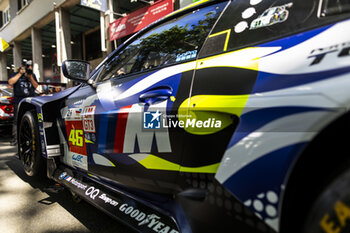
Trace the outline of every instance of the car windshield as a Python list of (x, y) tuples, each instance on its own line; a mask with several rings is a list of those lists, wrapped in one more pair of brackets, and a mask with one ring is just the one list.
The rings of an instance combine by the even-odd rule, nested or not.
[(132, 42), (109, 62), (105, 65), (100, 75), (100, 82), (111, 78), (147, 70), (156, 67), (190, 60), (195, 58), (210, 30), (226, 3), (221, 3), (196, 10), (180, 17), (167, 22), (146, 33)]

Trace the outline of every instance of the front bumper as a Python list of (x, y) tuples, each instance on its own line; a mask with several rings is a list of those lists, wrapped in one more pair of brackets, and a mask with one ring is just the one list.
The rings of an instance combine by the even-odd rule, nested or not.
[(7, 126), (12, 126), (14, 119), (14, 117), (0, 117), (0, 127)]

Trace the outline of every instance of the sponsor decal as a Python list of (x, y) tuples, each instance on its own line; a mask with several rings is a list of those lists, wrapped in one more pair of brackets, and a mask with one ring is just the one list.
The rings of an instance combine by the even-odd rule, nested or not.
[(67, 112), (65, 116), (64, 115), (65, 121), (77, 121), (81, 120), (81, 110), (82, 112), (81, 108), (69, 108)]
[(65, 122), (66, 126), (66, 130), (68, 138), (69, 150), (70, 151), (79, 154), (83, 155), (87, 155), (86, 150), (85, 143), (85, 139), (84, 134), (82, 128), (82, 121), (67, 121)]
[(42, 122), (43, 121), (42, 114), (43, 113), (39, 113), (37, 114), (38, 116), (38, 122)]
[(68, 173), (64, 172), (59, 176), (59, 180), (65, 179), (64, 178), (67, 174)]
[(107, 204), (107, 203), (113, 206), (117, 206), (119, 203), (106, 195), (107, 194), (102, 193), (104, 194), (102, 194), (98, 197), (101, 199)]
[(104, 203), (109, 204), (113, 206), (116, 206), (120, 203), (110, 198), (112, 197), (107, 196), (107, 194), (103, 193), (99, 196), (100, 192), (101, 191), (93, 186), (91, 186), (85, 191), (85, 195), (92, 199), (93, 201), (98, 195), (99, 200), (100, 199), (104, 201)]
[(72, 177), (66, 174), (68, 173), (64, 172), (59, 176), (59, 180), (65, 180), (69, 182), (70, 180), (71, 182)]
[(65, 157), (65, 162), (70, 165), (74, 167), (76, 167), (80, 168), (84, 170), (88, 170), (87, 160), (87, 156), (79, 153), (75, 152), (68, 151)]
[(248, 8), (241, 13), (241, 17), (244, 19), (247, 19), (251, 17), (255, 14), (257, 13), (255, 8), (254, 7), (250, 7)]
[(139, 226), (145, 225), (149, 228), (156, 232), (169, 233), (178, 233), (178, 231), (172, 228), (168, 225), (162, 222), (160, 217), (154, 214), (151, 214), (147, 215), (143, 212), (136, 208), (125, 203), (118, 207), (120, 211), (129, 216), (133, 219), (137, 221)]
[(179, 53), (176, 57), (176, 62), (182, 61), (186, 60), (193, 59), (197, 56), (197, 50), (192, 50), (194, 51), (188, 51), (184, 53), (180, 54)]
[(84, 164), (84, 156), (79, 154), (73, 154), (72, 157), (72, 164), (75, 166), (80, 167), (84, 166), (85, 162)]
[(73, 160), (78, 162), (82, 162), (82, 160), (83, 156), (78, 154), (74, 154), (72, 157)]
[(178, 231), (172, 220), (162, 216), (161, 214), (154, 213), (154, 212), (145, 210), (145, 206), (135, 207), (138, 206), (136, 201), (130, 199), (130, 201), (126, 201), (126, 199), (121, 197), (117, 198), (105, 193), (100, 189), (96, 187), (85, 184), (66, 174), (66, 172), (62, 172), (59, 176), (60, 180), (65, 180), (76, 187), (81, 190), (76, 190), (79, 195), (82, 195), (98, 204), (102, 206), (105, 204), (104, 208), (111, 213), (118, 215), (126, 221), (129, 221), (136, 226), (138, 226), (142, 229), (148, 228), (152, 231), (156, 232), (169, 233), (178, 233)]
[(138, 223), (140, 224), (137, 225), (141, 226), (149, 223), (149, 221), (150, 223), (152, 219), (160, 219), (160, 217), (154, 214), (149, 214), (151, 215), (148, 215), (145, 219)]
[(80, 108), (70, 108), (65, 115), (64, 120), (65, 118), (66, 131), (68, 138), (69, 147), (69, 151), (82, 155), (87, 155), (86, 150), (86, 142), (92, 143), (97, 140), (93, 135), (93, 142), (90, 138), (85, 138), (86, 135), (90, 135), (87, 133), (95, 133), (96, 131), (95, 126), (94, 117), (96, 106), (87, 106), (82, 109)]
[(163, 119), (163, 128), (174, 128), (178, 127), (183, 128), (190, 128), (188, 127), (195, 128), (221, 128), (222, 124), (223, 123), (219, 120), (214, 119), (216, 118), (209, 118), (206, 120), (205, 121), (194, 118), (190, 119), (188, 117), (185, 121), (183, 120), (177, 120), (167, 119), (169, 120)]
[[(158, 110), (155, 112), (144, 112), (143, 124), (143, 128), (145, 129), (178, 128), (176, 127), (185, 128), (208, 128), (206, 129), (215, 128), (221, 128), (222, 124), (221, 120), (217, 120), (214, 118), (208, 118), (205, 120), (198, 119), (194, 118), (191, 118), (191, 115), (186, 116), (180, 115), (165, 115), (167, 114), (162, 115)], [(185, 120), (178, 120), (179, 118), (183, 119), (187, 119)]]
[(84, 140), (83, 134), (83, 130), (76, 129), (72, 129), (69, 134), (69, 138), (68, 141), (71, 142), (72, 145), (75, 146), (79, 147), (83, 147), (84, 143), (83, 138)]
[(86, 106), (88, 107), (84, 107), (82, 114), (83, 116), (83, 126), (84, 132), (93, 133), (97, 132), (96, 131), (94, 122), (94, 118), (96, 107), (97, 106)]
[(95, 200), (96, 196), (100, 193), (100, 190), (95, 188), (94, 186), (90, 186), (85, 192), (85, 195), (89, 197), (94, 200)]
[(77, 180), (73, 178), (70, 180), (70, 183), (77, 187), (79, 189), (81, 189), (85, 191), (87, 189), (87, 185), (85, 185), (81, 183)]
[(82, 98), (81, 100), (79, 100), (73, 103), (73, 105), (80, 106), (83, 102)]
[(327, 47), (313, 49), (310, 53), (308, 57), (308, 59), (312, 59), (312, 61), (309, 66), (311, 66), (319, 64), (323, 61), (324, 61), (326, 56), (330, 58), (332, 54), (334, 59), (334, 56), (336, 56), (336, 58), (340, 58), (345, 57), (350, 55), (350, 42), (344, 42), (344, 43), (332, 45)]
[(281, 6), (277, 6), (266, 9), (263, 13), (251, 22), (250, 26), (250, 30), (256, 29), (273, 25), (277, 23), (281, 23), (287, 20), (289, 15), (289, 13), (288, 8), (292, 8), (293, 4), (292, 2), (289, 3)]
[(155, 112), (144, 112), (143, 125), (144, 129), (160, 129), (161, 127), (161, 115), (162, 115), (158, 110)]

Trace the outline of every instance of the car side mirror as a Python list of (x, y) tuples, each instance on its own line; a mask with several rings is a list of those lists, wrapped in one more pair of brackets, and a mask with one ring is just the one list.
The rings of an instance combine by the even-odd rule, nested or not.
[(62, 64), (62, 70), (63, 74), (66, 78), (74, 80), (80, 82), (87, 82), (90, 77), (90, 73), (92, 69), (90, 64), (89, 63), (85, 61), (75, 60), (65, 60)]

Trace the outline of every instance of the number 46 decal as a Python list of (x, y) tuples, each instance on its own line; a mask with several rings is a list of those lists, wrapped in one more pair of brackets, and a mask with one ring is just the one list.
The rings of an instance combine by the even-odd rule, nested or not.
[(83, 137), (83, 130), (78, 130), (72, 129), (70, 132), (69, 136), (69, 140), (72, 144), (74, 146), (83, 147), (83, 142), (84, 144)]

